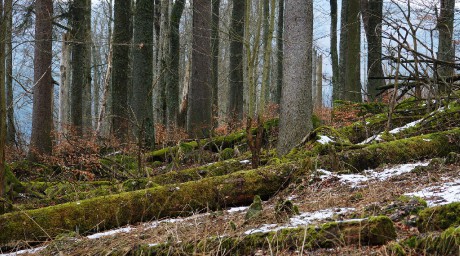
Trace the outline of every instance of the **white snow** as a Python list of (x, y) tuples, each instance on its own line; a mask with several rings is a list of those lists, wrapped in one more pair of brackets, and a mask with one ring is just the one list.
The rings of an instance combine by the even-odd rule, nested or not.
[(109, 236), (121, 233), (128, 233), (135, 229), (129, 226), (128, 227), (118, 228), (120, 229), (115, 229), (103, 232), (97, 233), (87, 236), (87, 238), (92, 239), (97, 239), (102, 237)]
[(249, 207), (244, 206), (242, 207), (233, 207), (227, 210), (225, 210), (229, 213), (239, 212), (247, 210)]
[(29, 249), (20, 250), (16, 252), (13, 252), (4, 254), (0, 254), (0, 256), (13, 256), (25, 254), (33, 254), (38, 252), (46, 248), (46, 246), (41, 246), (43, 247), (40, 247)]
[(250, 160), (241, 160), (240, 163), (243, 164), (249, 164), (250, 162)]
[(336, 142), (327, 136), (319, 135), (320, 139), (316, 141), (324, 145), (325, 144), (331, 143), (332, 142)]
[(358, 143), (359, 145), (366, 144), (367, 144), (373, 141), (382, 141), (381, 135), (379, 134), (375, 135), (374, 135), (370, 137), (359, 143)]
[(261, 233), (259, 232), (265, 233), (282, 229), (289, 228), (296, 228), (296, 227), (308, 225), (315, 221), (324, 220), (329, 218), (333, 218), (334, 214), (340, 213), (344, 213), (349, 212), (355, 210), (354, 208), (332, 208), (330, 209), (321, 210), (313, 212), (306, 212), (296, 216), (291, 217), (289, 223), (284, 225), (270, 224), (264, 224), (257, 228), (248, 230), (243, 233), (247, 235), (257, 233)]
[(381, 173), (373, 170), (367, 170), (362, 173), (364, 174), (335, 174), (329, 171), (321, 169), (317, 170), (325, 174), (320, 176), (321, 180), (322, 179), (330, 178), (335, 176), (338, 177), (341, 182), (349, 184), (352, 187), (357, 187), (362, 186), (364, 182), (367, 182), (373, 180), (378, 180), (383, 181), (395, 176), (397, 176), (409, 172), (418, 166), (426, 166), (429, 164), (430, 161), (420, 162), (409, 164), (403, 164), (397, 165), (393, 167), (384, 169)]
[(401, 127), (396, 128), (390, 131), (389, 132), (389, 133), (394, 134), (396, 134), (402, 131), (411, 127), (413, 127), (422, 121), (424, 119), (420, 119), (415, 121), (414, 121), (405, 125)]
[(443, 184), (436, 186), (428, 187), (416, 192), (408, 193), (406, 195), (418, 196), (426, 200), (429, 207), (446, 204), (454, 202), (460, 202), (460, 179), (456, 180), (451, 182), (447, 182)]

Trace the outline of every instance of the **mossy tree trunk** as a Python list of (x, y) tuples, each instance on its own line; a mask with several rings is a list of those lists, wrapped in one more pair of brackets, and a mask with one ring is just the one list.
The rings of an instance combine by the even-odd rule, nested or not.
[(331, 34), (330, 39), (331, 51), (332, 73), (333, 96), (333, 101), (339, 98), (338, 94), (340, 94), (338, 90), (340, 85), (339, 82), (339, 64), (338, 60), (337, 37), (337, 29), (338, 13), (338, 9), (337, 0), (330, 0), (330, 7), (331, 13), (330, 11), (331, 21), (330, 32)]
[[(455, 55), (453, 46), (454, 24), (455, 0), (441, 0), (440, 12), (438, 20), (437, 27), (439, 32), (438, 49), (438, 60), (449, 63), (453, 63)], [(451, 64), (438, 63), (439, 67), (437, 71), (440, 79), (445, 80), (446, 78), (451, 77), (454, 73), (454, 66)], [(444, 80), (440, 82), (438, 90), (441, 93), (447, 93), (450, 89)]]
[(12, 145), (16, 144), (16, 130), (14, 120), (14, 112), (13, 89), (13, 47), (12, 43), (13, 9), (12, 0), (4, 0), (4, 22), (6, 27), (5, 34), (5, 54), (6, 66), (5, 70), (6, 74), (6, 79), (5, 83), (6, 89), (6, 95), (7, 117), (7, 144)]
[(170, 128), (176, 127), (178, 123), (179, 105), (179, 79), (180, 57), (180, 35), (179, 28), (180, 22), (184, 8), (185, 0), (176, 0), (172, 8), (170, 20), (170, 55), (169, 59), (170, 63), (169, 65), (168, 72), (169, 78), (167, 82), (166, 95), (167, 104), (166, 111), (166, 118), (167, 126)]
[(276, 57), (277, 61), (277, 77), (275, 93), (274, 98), (274, 103), (279, 104), (280, 104), (282, 87), (283, 75), (283, 48), (284, 40), (283, 42), (284, 20), (284, 0), (279, 0), (278, 3), (278, 14), (277, 37), (277, 53)]
[(154, 3), (150, 0), (137, 0), (134, 17), (134, 32), (133, 63), (133, 83), (131, 107), (134, 115), (135, 130), (139, 137), (144, 137), (139, 134), (145, 134), (144, 142), (149, 148), (155, 144), (154, 137), (153, 102), (152, 103), (153, 77), (153, 48), (154, 30), (153, 26), (154, 18)]
[(220, 20), (220, 6), (221, 0), (212, 0), (212, 34), (211, 38), (212, 56), (212, 105), (213, 115), (212, 113), (213, 121), (213, 128), (216, 128), (218, 126), (219, 104), (218, 96), (219, 82), (219, 59), (220, 35), (219, 31), (220, 25), (219, 26)]

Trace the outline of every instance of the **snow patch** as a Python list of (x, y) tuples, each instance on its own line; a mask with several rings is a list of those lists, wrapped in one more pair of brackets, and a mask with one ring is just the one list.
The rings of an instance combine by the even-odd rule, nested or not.
[(403, 164), (397, 165), (393, 167), (384, 169), (382, 172), (377, 172), (373, 170), (368, 170), (364, 171), (364, 174), (335, 174), (329, 171), (321, 169), (317, 170), (325, 174), (320, 176), (321, 179), (327, 179), (333, 177), (338, 177), (341, 182), (349, 184), (352, 187), (358, 187), (362, 185), (362, 183), (367, 182), (371, 180), (376, 180), (383, 181), (395, 176), (398, 176), (409, 172), (418, 166), (426, 166), (429, 164), (429, 160), (424, 162), (420, 162), (409, 164)]
[(422, 121), (424, 119), (421, 119), (414, 121), (405, 125), (404, 126), (393, 129), (390, 131), (389, 132), (389, 133), (394, 134), (396, 134), (411, 127), (413, 127)]
[(250, 162), (250, 160), (241, 160), (240, 163), (243, 164), (249, 164)]
[(244, 206), (242, 207), (233, 207), (225, 211), (227, 211), (227, 213), (232, 213), (244, 211), (248, 209), (249, 207)]
[(269, 224), (264, 224), (257, 228), (248, 230), (243, 233), (247, 235), (257, 233), (266, 233), (282, 229), (291, 228), (296, 228), (296, 227), (308, 225), (314, 222), (331, 218), (338, 213), (344, 213), (349, 212), (355, 210), (354, 208), (333, 208), (329, 209), (326, 209), (313, 212), (306, 212), (296, 216), (291, 217), (289, 223), (285, 225)]
[(128, 233), (135, 229), (129, 226), (128, 227), (118, 228), (120, 229), (115, 229), (99, 233), (97, 233), (87, 236), (88, 239), (97, 239), (102, 237), (109, 236), (121, 233)]
[(327, 136), (319, 135), (320, 139), (316, 141), (324, 145), (332, 142), (336, 142)]
[(426, 200), (429, 207), (446, 204), (454, 202), (460, 202), (460, 179), (439, 185), (425, 188), (419, 191), (405, 194), (407, 195), (420, 197)]
[(46, 248), (46, 246), (42, 246), (44, 247), (40, 247), (29, 249), (20, 250), (18, 251), (9, 253), (1, 254), (0, 255), (1, 256), (13, 256), (25, 254), (32, 254), (37, 253), (42, 250)]

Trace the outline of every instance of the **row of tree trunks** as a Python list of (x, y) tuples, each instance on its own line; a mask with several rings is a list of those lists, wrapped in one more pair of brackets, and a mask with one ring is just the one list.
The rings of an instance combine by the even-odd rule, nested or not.
[(41, 241), (50, 239), (65, 231), (72, 231), (76, 229), (81, 233), (108, 229), (124, 225), (166, 217), (183, 216), (207, 209), (214, 210), (231, 206), (246, 205), (251, 203), (255, 195), (259, 195), (266, 200), (288, 184), (291, 177), (300, 175), (302, 173), (292, 173), (297, 169), (289, 163), (275, 168), (268, 167), (255, 170), (238, 172), (228, 175), (210, 178), (169, 186), (162, 186), (149, 189), (96, 198), (33, 210), (5, 214), (0, 216), (0, 247), (10, 244), (14, 241), (24, 240), (31, 241)]

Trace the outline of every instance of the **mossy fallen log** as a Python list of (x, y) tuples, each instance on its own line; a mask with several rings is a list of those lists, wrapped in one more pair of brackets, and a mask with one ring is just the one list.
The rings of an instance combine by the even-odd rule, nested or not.
[(416, 236), (412, 236), (408, 238), (401, 241), (389, 244), (386, 249), (389, 255), (398, 255), (396, 256), (411, 255), (415, 253), (422, 255), (459, 255), (460, 251), (460, 227), (450, 227), (441, 233), (437, 232), (433, 232), (421, 234)]
[(160, 218), (187, 215), (200, 210), (208, 209), (212, 210), (229, 206), (250, 204), (255, 195), (259, 195), (263, 198), (268, 198), (288, 184), (291, 177), (300, 175), (303, 171), (296, 172), (297, 168), (291, 164), (285, 164), (276, 167), (272, 166), (261, 168), (255, 170), (238, 172), (228, 175), (208, 178), (176, 185), (160, 186), (149, 189), (128, 192), (85, 200), (32, 210), (11, 213), (0, 215), (0, 246), (4, 245), (16, 240), (41, 241), (49, 239), (63, 232), (76, 231), (84, 233), (112, 228), (128, 224)]
[(349, 150), (341, 152), (332, 152), (328, 155), (323, 156), (319, 158), (321, 168), (332, 170), (342, 170), (347, 169), (353, 172), (359, 172), (369, 168), (375, 168), (382, 164), (394, 164), (403, 163), (415, 160), (430, 158), (447, 156), (451, 152), (458, 152), (460, 149), (460, 127), (447, 131), (418, 136), (410, 138), (375, 144), (373, 144), (361, 149)]
[(417, 222), (417, 226), (420, 232), (437, 231), (444, 230), (452, 226), (460, 226), (460, 202), (455, 202), (449, 204), (437, 206), (429, 208), (422, 210), (419, 214), (419, 218)]
[(377, 216), (365, 220), (361, 220), (342, 222), (331, 222), (323, 224), (319, 226), (310, 226), (303, 228), (288, 228), (265, 233), (256, 233), (241, 237), (232, 237), (204, 238), (203, 240), (184, 243), (174, 244), (165, 243), (152, 246), (139, 246), (133, 249), (129, 254), (138, 256), (151, 255), (190, 255), (194, 254), (213, 255), (217, 255), (223, 252), (227, 255), (253, 255), (259, 250), (270, 250), (278, 252), (309, 250), (317, 248), (330, 248), (348, 245), (382, 245), (396, 238), (396, 232), (392, 221), (387, 216)]

